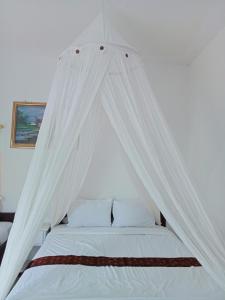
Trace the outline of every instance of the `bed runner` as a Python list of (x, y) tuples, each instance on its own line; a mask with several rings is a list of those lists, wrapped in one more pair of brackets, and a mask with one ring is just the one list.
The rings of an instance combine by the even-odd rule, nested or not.
[(193, 257), (176, 257), (172, 258), (150, 257), (122, 257), (88, 256), (62, 255), (57, 256), (47, 256), (38, 258), (31, 261), (28, 266), (27, 269), (34, 267), (48, 265), (80, 265), (100, 267), (101, 266), (131, 267), (197, 267), (201, 266), (197, 259)]

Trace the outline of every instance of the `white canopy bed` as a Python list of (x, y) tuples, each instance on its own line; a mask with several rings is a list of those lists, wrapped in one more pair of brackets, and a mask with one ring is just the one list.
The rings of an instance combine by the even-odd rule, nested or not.
[[(76, 299), (120, 299), (145, 300), (153, 299), (194, 300), (198, 299), (205, 300), (224, 300), (224, 293), (211, 279), (202, 267), (140, 267), (90, 266), (78, 264), (56, 264), (54, 265), (40, 265), (26, 270), (6, 300), (26, 300), (57, 299), (61, 300)], [(36, 254), (35, 258), (50, 256), (54, 257), (59, 256), (76, 255), (100, 257), (171, 257), (188, 257), (193, 256), (178, 238), (169, 230), (159, 225), (151, 228), (141, 227), (137, 228), (133, 227), (120, 228), (116, 227), (103, 227), (69, 228), (65, 225), (61, 225), (54, 228), (48, 236), (40, 251)]]
[[(82, 298), (152, 299), (184, 299), (184, 293), (189, 292), (189, 299), (225, 299), (225, 248), (224, 241), (208, 217), (207, 210), (192, 184), (155, 99), (144, 71), (142, 63), (136, 51), (131, 47), (116, 33), (100, 15), (89, 28), (60, 57), (34, 155), (20, 200), (2, 264), (0, 276), (1, 287), (0, 292), (0, 300), (5, 299), (25, 260), (32, 246), (33, 241), (47, 214), (51, 213), (51, 226), (56, 224), (73, 208), (87, 174), (96, 144), (96, 140), (101, 124), (101, 114), (104, 110), (118, 138), (133, 171), (151, 198), (166, 217), (176, 233), (186, 245), (189, 250), (169, 231), (161, 228), (145, 230), (140, 229), (138, 233), (132, 230), (122, 231), (110, 228), (102, 232), (95, 229), (68, 231), (67, 227), (52, 230), (36, 257), (83, 253), (93, 256), (97, 255), (110, 256), (153, 256), (176, 257), (178, 252), (182, 256), (194, 256), (203, 267), (192, 268), (162, 268), (108, 267), (103, 268), (78, 265), (69, 265), (40, 266), (27, 270), (8, 298), (9, 300), (24, 299), (78, 299)], [(71, 288), (70, 275), (77, 284)], [(46, 283), (49, 289), (48, 294), (42, 295), (40, 291), (46, 291)], [(77, 248), (85, 238), (84, 247)], [(91, 290), (86, 287), (86, 283), (92, 284)], [(71, 240), (77, 241), (71, 247)], [(96, 285), (96, 280), (104, 284)], [(60, 246), (63, 239), (64, 247)], [(99, 240), (103, 248), (98, 245)]]
[(154, 217), (151, 212), (138, 201), (130, 200), (95, 200), (80, 200), (78, 205), (68, 217), (68, 224), (55, 226), (49, 234), (43, 245), (35, 257), (28, 265), (26, 270), (6, 300), (25, 300), (58, 299), (62, 300), (73, 299), (158, 299), (203, 299), (207, 300), (211, 299), (220, 300), (224, 299), (224, 293), (210, 277), (175, 234), (163, 226), (156, 226)]

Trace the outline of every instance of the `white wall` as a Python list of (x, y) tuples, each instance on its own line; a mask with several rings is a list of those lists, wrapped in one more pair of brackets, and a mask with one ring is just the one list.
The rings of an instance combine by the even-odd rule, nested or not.
[(152, 86), (153, 90), (173, 136), (183, 157), (186, 158), (187, 152), (186, 154), (188, 140), (187, 136), (188, 136), (190, 113), (189, 115), (189, 101), (188, 96), (189, 92), (188, 79), (189, 81), (188, 72), (188, 67), (185, 65), (152, 62), (148, 62), (147, 65), (146, 71)]
[(33, 151), (31, 150), (14, 149), (10, 148), (11, 115), (12, 111), (12, 101), (45, 101), (47, 97), (55, 66), (55, 58), (51, 57), (41, 56), (31, 51), (21, 51), (15, 48), (14, 49), (8, 48), (10, 49), (1, 49), (0, 55), (1, 59), (0, 78), (0, 122), (4, 124), (5, 128), (0, 131), (0, 192), (4, 197), (2, 208), (4, 210), (14, 211), (16, 207), (26, 174)]
[[(9, 147), (10, 139), (12, 101), (22, 101), (26, 100), (33, 101), (46, 101), (51, 82), (55, 68), (56, 55), (54, 54), (47, 56), (39, 55), (45, 51), (29, 51), (23, 52), (15, 48), (13, 49), (6, 49), (1, 55), (3, 66), (0, 71), (0, 80), (1, 84), (0, 93), (1, 104), (0, 117), (0, 122), (5, 124), (5, 128), (0, 132), (1, 154), (1, 188), (0, 192), (5, 198), (2, 209), (15, 211), (32, 154), (33, 150), (12, 149)], [(83, 195), (91, 197), (113, 195), (119, 197), (136, 197), (138, 193), (132, 183), (120, 154), (120, 148), (112, 130), (106, 126), (105, 130), (105, 134), (102, 138), (101, 146), (96, 152), (90, 172), (82, 192)], [(147, 61), (146, 68), (153, 88), (181, 150), (184, 151), (186, 147), (185, 131), (187, 127), (188, 118), (187, 111), (186, 85), (187, 75), (187, 67), (151, 62)]]
[(190, 170), (194, 180), (199, 189), (201, 196), (205, 198), (205, 203), (208, 207), (208, 211), (212, 218), (224, 232), (224, 215), (220, 212), (225, 210), (225, 119), (225, 29), (215, 37), (189, 67), (190, 89), (190, 114), (191, 118), (188, 155), (187, 159)]

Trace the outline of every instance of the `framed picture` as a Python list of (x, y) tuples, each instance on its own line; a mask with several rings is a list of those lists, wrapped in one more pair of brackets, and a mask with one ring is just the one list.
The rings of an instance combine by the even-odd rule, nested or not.
[(39, 131), (42, 121), (46, 104), (45, 102), (13, 102), (12, 120), (11, 139), (11, 148), (34, 148), (36, 143)]

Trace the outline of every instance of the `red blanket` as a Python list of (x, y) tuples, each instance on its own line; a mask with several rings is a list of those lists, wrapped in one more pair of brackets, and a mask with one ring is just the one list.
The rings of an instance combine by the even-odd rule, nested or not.
[(35, 259), (31, 261), (27, 268), (48, 265), (80, 265), (100, 267), (101, 266), (131, 267), (196, 267), (201, 266), (197, 259), (192, 257), (178, 257), (172, 258), (150, 257), (112, 257), (98, 256), (100, 257), (92, 256), (58, 255), (60, 256), (50, 256), (42, 257)]

